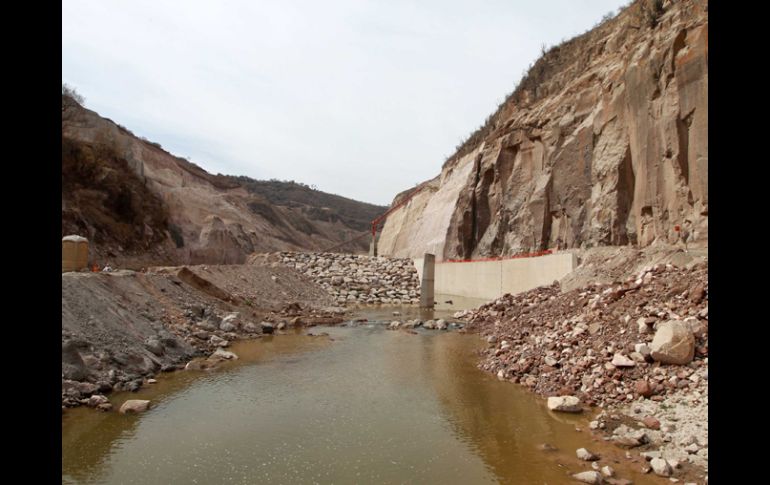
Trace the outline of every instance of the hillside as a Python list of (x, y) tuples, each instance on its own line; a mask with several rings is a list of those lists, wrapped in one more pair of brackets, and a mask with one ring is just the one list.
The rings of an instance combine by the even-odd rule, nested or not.
[(545, 52), (497, 110), (444, 163), (439, 174), (405, 206), (388, 217), (378, 246), (381, 254), (404, 257), (433, 253), (440, 259), (502, 256), (539, 250), (612, 245), (637, 245), (643, 247), (659, 242), (674, 243), (684, 238), (690, 245), (706, 246), (708, 236), (708, 2), (697, 0), (672, 1), (636, 0), (614, 17), (605, 19), (592, 30)]
[[(350, 240), (367, 230), (369, 222), (386, 208), (322, 192), (296, 182), (260, 181), (244, 177), (213, 175), (187, 160), (170, 154), (158, 144), (137, 137), (127, 129), (85, 108), (70, 97), (62, 95), (62, 235), (77, 233), (90, 239), (92, 260), (102, 265), (108, 262), (122, 267), (133, 268), (161, 264), (242, 264), (250, 253), (289, 250), (325, 250)], [(368, 239), (362, 238), (336, 249), (361, 253), (368, 249)]]

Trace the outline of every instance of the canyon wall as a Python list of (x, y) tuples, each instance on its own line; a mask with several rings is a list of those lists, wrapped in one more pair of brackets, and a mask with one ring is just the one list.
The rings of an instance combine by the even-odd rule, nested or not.
[(441, 173), (385, 222), (379, 245), (380, 254), (401, 257), (419, 257), (426, 252), (434, 253), (438, 259), (491, 257), (541, 250), (610, 245), (649, 246), (657, 241), (675, 243), (683, 239), (692, 246), (708, 245), (708, 2), (688, 0), (676, 2), (637, 1), (590, 31), (545, 52), (498, 110), (444, 163)]

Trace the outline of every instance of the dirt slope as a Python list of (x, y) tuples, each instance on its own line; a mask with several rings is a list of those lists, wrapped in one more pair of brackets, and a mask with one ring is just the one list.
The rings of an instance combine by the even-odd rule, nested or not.
[[(75, 232), (95, 242), (91, 248), (95, 261), (135, 269), (154, 264), (241, 264), (250, 253), (280, 250), (324, 250), (354, 238), (366, 230), (366, 220), (383, 212), (385, 208), (321, 192), (293, 182), (257, 181), (244, 177), (232, 177), (210, 174), (193, 163), (169, 153), (156, 144), (136, 137), (129, 130), (63, 97), (62, 137), (63, 235)], [(368, 250), (368, 241), (361, 239), (338, 249), (354, 252)]]
[(84, 404), (90, 395), (121, 389), (136, 389), (157, 373), (182, 367), (194, 356), (207, 355), (235, 339), (259, 337), (265, 330), (263, 322), (288, 325), (297, 324), (332, 323), (343, 310), (336, 308), (326, 291), (302, 275), (280, 264), (225, 266), (196, 266), (152, 268), (145, 273), (124, 270), (108, 273), (62, 273), (62, 403), (70, 406)]

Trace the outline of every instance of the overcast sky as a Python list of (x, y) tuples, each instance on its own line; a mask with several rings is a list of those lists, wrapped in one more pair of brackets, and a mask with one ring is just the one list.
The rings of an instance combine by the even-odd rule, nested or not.
[(213, 173), (291, 180), (317, 186), (321, 190), (364, 201), (388, 205), (397, 193), (435, 176), (458, 142), (477, 128), (515, 86), (526, 67), (538, 57), (543, 44), (550, 46), (586, 31), (605, 14), (627, 4), (627, 0), (370, 1), (352, 0), (297, 1), (157, 1), (67, 0), (62, 3), (62, 79), (86, 98), (86, 106)]

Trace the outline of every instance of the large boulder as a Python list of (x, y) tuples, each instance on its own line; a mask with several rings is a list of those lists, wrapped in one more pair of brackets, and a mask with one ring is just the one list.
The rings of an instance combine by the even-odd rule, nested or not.
[(694, 357), (695, 345), (695, 340), (692, 332), (688, 325), (678, 320), (671, 320), (659, 324), (651, 346), (651, 355), (654, 360), (666, 364), (675, 364), (682, 365), (690, 363)]

